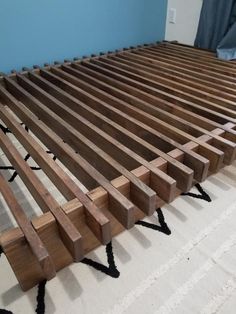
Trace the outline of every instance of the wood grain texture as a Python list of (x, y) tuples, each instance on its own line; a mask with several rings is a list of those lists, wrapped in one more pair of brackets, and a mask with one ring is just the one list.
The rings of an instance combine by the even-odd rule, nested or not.
[[(101, 245), (107, 244), (119, 233), (134, 226), (135, 222), (153, 213), (158, 208), (172, 201), (183, 192), (188, 192), (195, 183), (204, 181), (208, 176), (234, 161), (236, 156), (236, 63), (217, 60), (212, 52), (174, 43), (165, 42), (118, 51), (76, 61), (33, 69), (0, 78), (0, 120), (12, 133), (11, 137), (0, 130), (0, 146), (43, 212), (40, 216), (29, 220), (9, 184), (0, 173), (0, 191), (15, 219), (18, 227), (4, 232), (0, 237), (0, 243), (23, 290), (28, 290), (42, 280), (54, 278), (56, 272), (75, 261), (80, 261), (84, 255)], [(13, 136), (18, 140), (65, 200), (61, 206), (24, 159), (12, 140)], [(47, 150), (56, 156), (56, 162), (48, 155)], [(30, 129), (25, 130), (22, 123)]]
[(24, 234), (26, 241), (28, 242), (29, 246), (41, 267), (43, 273), (46, 279), (49, 280), (56, 276), (56, 272), (52, 260), (47, 250), (42, 242), (40, 238), (34, 229), (30, 221), (27, 217), (23, 209), (19, 204), (16, 199), (9, 185), (0, 173), (0, 192), (4, 198), (10, 209), (20, 229)]

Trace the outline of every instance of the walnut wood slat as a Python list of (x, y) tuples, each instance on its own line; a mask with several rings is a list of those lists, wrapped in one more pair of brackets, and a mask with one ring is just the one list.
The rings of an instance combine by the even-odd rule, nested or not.
[[(213, 63), (217, 63), (217, 64), (226, 66), (227, 67), (232, 69), (236, 68), (236, 66), (235, 62), (231, 62), (223, 60), (220, 60), (215, 57), (215, 53), (206, 51), (193, 49), (189, 47), (181, 47), (181, 45), (176, 45), (171, 43), (165, 42), (167, 43), (163, 43), (163, 45), (159, 45), (160, 47), (164, 46), (165, 49), (175, 52), (180, 53), (180, 55), (187, 56), (206, 61)], [(157, 45), (152, 46), (155, 48), (156, 46)]]
[[(159, 89), (156, 89), (151, 86), (145, 86), (145, 84), (139, 82), (137, 83), (133, 80), (126, 77), (122, 79), (122, 75), (120, 75), (113, 73), (113, 72), (100, 67), (98, 64), (93, 64), (99, 62), (96, 60), (91, 60), (93, 61), (84, 63), (82, 64), (86, 64), (87, 67), (94, 69), (103, 73), (104, 74), (110, 73), (113, 78), (115, 77), (124, 82), (129, 84), (129, 83), (133, 86), (140, 87), (142, 90), (147, 92), (155, 96), (165, 97), (164, 98), (164, 99), (173, 101), (177, 104), (183, 105), (187, 105), (196, 104), (195, 106), (206, 108), (206, 104), (204, 104), (204, 101), (198, 102), (190, 102), (189, 99), (181, 98), (180, 97), (181, 93), (175, 93), (173, 88), (173, 94), (169, 94)], [(209, 110), (219, 112), (222, 116), (226, 116), (231, 117), (235, 120), (236, 115), (235, 111), (232, 109), (224, 108), (219, 105), (211, 103), (207, 103), (207, 108), (208, 106)]]
[[(172, 167), (172, 176), (175, 177), (175, 173), (179, 175), (177, 176), (176, 177), (177, 183), (184, 183), (183, 178), (183, 174), (180, 178), (179, 169), (177, 173), (177, 169), (175, 165), (175, 170), (174, 170), (173, 166), (173, 161), (167, 155), (163, 154), (160, 155), (167, 160), (167, 161), (172, 164), (168, 168)], [(171, 144), (168, 138), (164, 136), (159, 133), (159, 145), (161, 145), (164, 150), (165, 150), (164, 146), (169, 145), (171, 146), (170, 149), (179, 146), (172, 141), (171, 140)], [(75, 93), (79, 91), (76, 89), (70, 84), (69, 84), (62, 80), (53, 76), (54, 80), (56, 83), (55, 79), (62, 84), (68, 88), (71, 93), (75, 92)], [(158, 151), (152, 146), (148, 145), (148, 143), (140, 139), (137, 139), (136, 146), (138, 143), (142, 143), (144, 148), (145, 147), (146, 147), (157, 154), (160, 154), (160, 151)], [(204, 176), (206, 172), (207, 162), (203, 160), (203, 164), (201, 165), (197, 164), (203, 168), (199, 169), (195, 168), (196, 172), (196, 173), (200, 173)], [(187, 157), (185, 159), (187, 164), (189, 159), (189, 163), (192, 161), (191, 165), (195, 163), (191, 160), (197, 157), (193, 153), (188, 151), (189, 152), (186, 152)], [(88, 85), (83, 84), (83, 89), (85, 89), (91, 93), (95, 92), (96, 88), (93, 88), (93, 90), (89, 90), (87, 89)], [(117, 128), (121, 129), (118, 124), (114, 123), (114, 117), (109, 117), (113, 119), (112, 123), (112, 127), (117, 126)], [(109, 101), (106, 103), (115, 104), (116, 102), (114, 98), (109, 98)], [(129, 134), (130, 134), (130, 138), (138, 138), (133, 134), (131, 133), (125, 130), (124, 133)], [(81, 85), (81, 80), (80, 82), (77, 80), (73, 78), (74, 85), (75, 84), (79, 82)], [(128, 116), (126, 115), (127, 119), (132, 122)], [(63, 74), (63, 78), (64, 76), (63, 72), (60, 72), (59, 75)], [(165, 142), (161, 144), (160, 140)], [(183, 165), (182, 168), (182, 173), (184, 170)], [(195, 160), (196, 164), (199, 160)], [(185, 173), (186, 171), (190, 172), (186, 168)], [(73, 77), (70, 77), (70, 82), (72, 78)], [(112, 111), (116, 113), (118, 111)], [(124, 108), (121, 107), (122, 111)], [(116, 122), (118, 122), (119, 123), (120, 122), (116, 120)], [(180, 148), (184, 151), (182, 147)], [(67, 78), (69, 78), (68, 76), (67, 74)], [(104, 109), (102, 112), (104, 113)], [(102, 93), (102, 91), (99, 92)], [(133, 149), (135, 149), (134, 146)], [(52, 76), (51, 74), (50, 77)], [(103, 95), (104, 97), (104, 92)], [(200, 163), (201, 164), (201, 160)]]
[(194, 72), (194, 77), (208, 81), (211, 83), (221, 85), (226, 88), (233, 89), (234, 89), (235, 85), (233, 82), (229, 81), (226, 79), (224, 79), (210, 75), (207, 73), (200, 72), (195, 69), (195, 71), (184, 67), (179, 64), (171, 64), (163, 57), (158, 57), (160, 58), (154, 60), (148, 56), (147, 56), (140, 54), (135, 53), (131, 51), (126, 52), (124, 53), (129, 55), (133, 58), (142, 62), (145, 62), (154, 67), (159, 64), (164, 65), (167, 69), (174, 70), (181, 72), (188, 75), (192, 75)]
[[(122, 91), (115, 89), (109, 85), (101, 82), (102, 77), (100, 77), (100, 80), (95, 80), (92, 76), (89, 80), (95, 82), (96, 85), (111, 93), (115, 95), (119, 94), (119, 97), (127, 101), (136, 107), (140, 108), (140, 109), (157, 117), (168, 123), (169, 123), (171, 118), (175, 120), (174, 125), (181, 121), (178, 120), (171, 115), (162, 110), (161, 110), (146, 103), (142, 102), (136, 98), (132, 102), (132, 97), (129, 93), (125, 93)], [(213, 134), (214, 140), (213, 145), (221, 149), (225, 152), (225, 163), (230, 164), (235, 157), (235, 152), (236, 144), (225, 140), (224, 140), (217, 136)], [(132, 110), (130, 106), (125, 105), (127, 109), (129, 114), (138, 119), (145, 122), (149, 125), (153, 125), (153, 117), (143, 113), (143, 117), (139, 119), (141, 111), (137, 109), (132, 108)], [(185, 131), (190, 132), (190, 128), (194, 128), (194, 126), (188, 122), (184, 121), (182, 125), (182, 130)], [(63, 69), (73, 73), (79, 77), (83, 77), (83, 73), (74, 71), (75, 70), (68, 67), (64, 66)], [(206, 130), (195, 127), (195, 129), (198, 129), (202, 134), (206, 134), (210, 135), (210, 133)], [(200, 135), (198, 131), (198, 133), (194, 130), (192, 135), (199, 137)], [(56, 70), (59, 75), (63, 75), (58, 70)], [(105, 98), (104, 93), (102, 96), (103, 100)], [(168, 117), (164, 120), (164, 115)], [(157, 130), (160, 130), (160, 126), (158, 126)], [(89, 77), (86, 77), (87, 82)], [(149, 117), (151, 120), (147, 121)], [(77, 79), (73, 79), (74, 82)], [(149, 110), (153, 108), (155, 110)], [(93, 89), (91, 92), (95, 91)], [(62, 76), (65, 77), (65, 74)], [(78, 79), (76, 82), (78, 83)], [(120, 105), (120, 107), (124, 110)], [(180, 122), (178, 125), (180, 126)], [(190, 140), (190, 138), (187, 139)]]
[[(23, 122), (27, 124), (32, 131), (36, 133), (38, 137), (57, 157), (61, 162), (65, 164), (68, 169), (86, 185), (87, 183), (87, 176), (98, 182), (109, 194), (110, 208), (118, 219), (125, 227), (130, 228), (134, 225), (134, 216), (133, 218), (134, 205), (113, 187), (107, 179), (82, 157), (74, 152), (67, 144), (63, 143), (63, 140), (52, 131), (46, 124), (39, 121), (37, 117), (31, 114), (22, 103), (19, 107), (11, 98), (10, 105), (14, 104), (13, 111), (17, 106), (18, 114)], [(40, 108), (41, 104), (32, 97), (25, 98), (25, 104), (29, 106), (29, 108), (35, 104), (36, 112)], [(16, 87), (15, 91), (17, 91), (17, 85), (15, 85), (13, 81), (9, 80), (8, 82), (9, 86)], [(18, 90), (20, 96), (20, 90), (26, 96), (28, 93), (22, 89)], [(31, 117), (33, 117), (33, 121), (32, 123)], [(27, 99), (30, 101), (26, 103)]]
[(164, 53), (169, 57), (167, 58), (172, 57), (172, 60), (177, 60), (177, 61), (186, 63), (188, 65), (199, 66), (199, 65), (204, 69), (211, 71), (213, 71), (220, 74), (227, 75), (234, 77), (236, 72), (234, 71), (236, 70), (231, 67), (226, 67), (223, 65), (215, 64), (217, 63), (213, 64), (210, 62), (204, 63), (204, 62), (200, 60), (196, 60), (195, 58), (190, 58), (184, 57), (180, 54), (176, 53), (172, 54), (166, 49), (164, 50), (160, 47), (151, 48), (148, 47), (145, 51), (155, 56), (161, 55), (161, 57)]
[(174, 65), (181, 66), (189, 70), (194, 71), (198, 70), (201, 73), (214, 76), (219, 79), (222, 80), (228, 81), (232, 83), (234, 86), (236, 82), (235, 73), (230, 73), (227, 71), (216, 71), (215, 68), (209, 66), (205, 67), (200, 67), (195, 63), (194, 62), (194, 58), (192, 62), (184, 61), (183, 61), (179, 58), (175, 56), (176, 57), (170, 57), (167, 55), (163, 53), (161, 53), (156, 50), (156, 52), (155, 53), (151, 53), (148, 49), (142, 48), (139, 50), (134, 51), (134, 53), (140, 55), (144, 56), (153, 60), (156, 60), (164, 58), (167, 59), (169, 63)]
[[(174, 127), (170, 126), (159, 121), (156, 126), (155, 131), (148, 126), (143, 127), (142, 123), (136, 121), (129, 117), (125, 118), (130, 121), (127, 125), (128, 129), (132, 126), (131, 121), (132, 119), (134, 122), (136, 127), (134, 130), (135, 133), (139, 132), (139, 133), (143, 132), (145, 134), (150, 134), (144, 138), (151, 143), (149, 144), (155, 145), (156, 137), (158, 134), (158, 130), (161, 130), (162, 133), (172, 139), (172, 141), (174, 140), (183, 144), (188, 141), (192, 141), (194, 139), (186, 134), (184, 136), (183, 132), (179, 131)], [(207, 156), (208, 159), (211, 160), (210, 167), (211, 171), (217, 171), (221, 165), (223, 158), (223, 153), (215, 148), (207, 144), (203, 143), (199, 143), (199, 148), (205, 157)], [(86, 63), (86, 66), (100, 70), (104, 73), (111, 73), (93, 64)], [(93, 76), (101, 79), (101, 77), (107, 81), (111, 81), (109, 77), (105, 77), (105, 75), (101, 76), (98, 72), (93, 71)], [(116, 81), (112, 79), (112, 84), (116, 86)], [(130, 91), (129, 85), (128, 87), (127, 91)], [(152, 123), (152, 128), (154, 125)], [(114, 117), (112, 114), (112, 118)]]
[(1, 147), (4, 152), (11, 163), (16, 170), (36, 201), (39, 205), (43, 212), (51, 211), (58, 223), (63, 241), (73, 256), (75, 261), (79, 261), (83, 256), (83, 251), (81, 235), (76, 229), (72, 223), (63, 211), (58, 203), (52, 196), (28, 165), (14, 146), (3, 132), (0, 132), (0, 141)]
[(225, 63), (220, 60), (212, 59), (205, 59), (196, 55), (195, 54), (194, 60), (192, 55), (187, 53), (184, 53), (184, 51), (172, 50), (169, 46), (165, 46), (164, 49), (160, 46), (158, 47), (150, 47), (149, 50), (154, 52), (157, 51), (164, 51), (166, 54), (174, 57), (175, 56), (181, 59), (197, 62), (197, 63), (202, 64), (205, 66), (215, 66), (215, 70), (220, 69), (234, 73), (235, 73), (235, 69), (236, 70), (233, 63), (225, 62)]
[(0, 172), (0, 192), (4, 198), (10, 209), (20, 229), (24, 234), (27, 241), (32, 251), (36, 257), (41, 267), (46, 279), (50, 280), (55, 277), (56, 273), (52, 260), (44, 245), (34, 229), (30, 221), (27, 217), (23, 209), (19, 204), (9, 185), (4, 178)]
[(207, 56), (216, 59), (216, 55), (214, 51), (206, 49), (197, 49), (194, 47), (190, 45), (180, 43), (176, 41), (164, 41), (158, 44), (161, 46), (163, 46), (161, 45), (167, 46), (165, 45), (170, 46), (174, 48), (174, 49), (178, 49), (180, 50), (184, 49), (184, 51), (200, 55), (205, 56)]
[[(203, 127), (208, 130), (212, 130), (218, 127), (223, 128), (226, 132), (224, 137), (235, 141), (235, 135), (236, 135), (235, 131), (227, 128), (228, 127), (219, 123), (226, 123), (227, 120), (221, 119), (213, 115), (216, 115), (208, 112), (210, 111), (199, 111), (194, 109), (197, 107), (192, 104), (189, 105), (191, 111), (185, 109), (163, 99), (161, 101), (160, 98), (155, 97), (155, 98), (143, 92), (139, 94), (139, 98), (143, 95), (144, 100), (148, 100), (151, 104), (155, 104), (164, 109), (170, 113), (186, 119), (187, 121), (191, 122), (196, 125)], [(132, 62), (132, 64), (136, 69), (140, 67), (140, 63), (135, 63), (133, 59), (131, 62), (127, 55), (120, 54), (116, 54), (115, 59), (117, 59), (123, 63), (127, 64), (127, 60), (129, 60), (128, 63)], [(145, 66), (145, 71), (151, 72), (155, 74), (160, 72), (154, 69), (153, 71), (153, 67)], [(178, 77), (177, 75), (172, 78), (177, 81), (181, 73), (177, 73)], [(113, 59), (115, 57), (110, 55), (108, 57)], [(210, 116), (212, 120), (205, 117)], [(188, 86), (191, 82), (188, 79)], [(191, 78), (193, 80), (194, 78), (189, 76), (189, 79)], [(201, 115), (204, 114), (204, 117)], [(161, 74), (164, 75), (164, 73)], [(166, 73), (166, 68), (165, 71)], [(139, 100), (140, 103), (140, 98)], [(215, 121), (220, 121), (218, 122)]]
[[(222, 105), (227, 108), (235, 110), (236, 108), (235, 100), (236, 102), (236, 97), (231, 96), (232, 100), (227, 100), (229, 94), (223, 93), (223, 94), (219, 91), (215, 90), (211, 94), (209, 88), (206, 93), (200, 89), (195, 88), (195, 86), (191, 87), (185, 84), (181, 84), (177, 82), (163, 77), (163, 73), (160, 71), (156, 71), (155, 75), (150, 74), (149, 72), (141, 71), (139, 72), (137, 68), (139, 65), (134, 67), (122, 64), (118, 62), (116, 58), (114, 61), (114, 56), (111, 61), (109, 57), (103, 57), (99, 58), (99, 61), (102, 61), (114, 66), (116, 68), (122, 67), (127, 76), (131, 78), (134, 77), (141, 82), (145, 83), (146, 82), (150, 84), (150, 86), (156, 87), (161, 89), (164, 91), (169, 91), (177, 93), (181, 93), (185, 99), (190, 99), (188, 100), (196, 101), (196, 103), (200, 103), (204, 102), (204, 100), (208, 101), (212, 101), (219, 105)], [(188, 84), (188, 80), (183, 82)], [(132, 75), (129, 72), (136, 73)], [(190, 95), (194, 95), (193, 99)], [(215, 95), (218, 93), (219, 97)], [(201, 88), (203, 87), (201, 84)], [(224, 98), (226, 95), (226, 99)]]
[[(96, 142), (103, 150), (107, 152), (125, 166), (130, 169), (134, 169), (135, 165), (137, 166), (141, 164), (147, 168), (151, 171), (150, 186), (156, 191), (160, 192), (164, 187), (163, 194), (163, 198), (166, 195), (170, 195), (167, 199), (168, 202), (173, 198), (173, 194), (175, 186), (175, 181), (158, 170), (149, 163), (143, 158), (137, 154), (127, 147), (123, 145), (114, 138), (110, 136), (99, 128), (87, 120), (77, 114), (71, 110), (62, 105), (62, 103), (58, 103), (55, 98), (51, 97), (50, 99), (53, 100), (53, 104), (57, 104), (69, 113), (71, 111), (70, 122), (72, 122), (75, 118), (75, 126), (79, 119), (80, 125), (80, 132), (81, 132), (91, 139), (96, 137)], [(29, 75), (33, 81), (39, 84), (43, 89), (48, 91), (64, 103), (69, 104), (72, 100), (71, 104), (77, 103), (76, 99), (72, 97), (68, 94), (54, 86), (49, 82), (39, 77), (32, 73), (29, 73)], [(98, 114), (97, 113), (95, 122), (101, 119), (105, 124), (106, 120), (102, 115)], [(166, 184), (170, 187), (170, 192), (168, 193), (167, 189)], [(93, 112), (90, 110), (91, 114)]]
[[(4, 232), (0, 237), (0, 242), (23, 290), (29, 289), (42, 280), (54, 278), (56, 272), (75, 261), (80, 261), (85, 254), (100, 245), (109, 243), (114, 236), (126, 229), (132, 228), (137, 220), (153, 214), (155, 209), (171, 201), (182, 192), (187, 192), (195, 182), (204, 181), (208, 175), (233, 162), (236, 156), (236, 63), (219, 61), (212, 52), (173, 43), (164, 42), (157, 44), (146, 45), (71, 62), (16, 73), (0, 78), (0, 120), (12, 131), (12, 137), (0, 131), (0, 142), (1, 148), (38, 204), (43, 213), (29, 220), (11, 188), (0, 173), (0, 191), (19, 227)], [(15, 145), (14, 137), (42, 170), (42, 175), (48, 178), (64, 199), (60, 205), (21, 155), (19, 145)], [(46, 149), (56, 156), (56, 161), (49, 156)], [(88, 192), (83, 192), (80, 184), (84, 185)], [(29, 128), (29, 132), (23, 127), (22, 122)]]
[(23, 145), (28, 152), (34, 159), (42, 169), (46, 172), (48, 176), (66, 198), (69, 201), (76, 198), (82, 203), (85, 208), (86, 212), (87, 222), (93, 232), (97, 237), (102, 244), (108, 244), (111, 240), (111, 234), (110, 227), (108, 219), (104, 216), (94, 204), (81, 190), (67, 174), (52, 160), (44, 150), (32, 136), (23, 128), (20, 125), (10, 113), (0, 104), (0, 108), (1, 118), (5, 123), (11, 130), (16, 137)]
[[(182, 84), (176, 84), (173, 80), (169, 80), (163, 79), (164, 72), (162, 72), (160, 76), (159, 71), (152, 71), (156, 74), (150, 74), (151, 68), (143, 67), (139, 69), (140, 65), (136, 63), (131, 62), (118, 58), (110, 55), (107, 57), (102, 57), (101, 60), (106, 63), (110, 64), (115, 65), (115, 70), (119, 73), (125, 73), (129, 77), (135, 77), (138, 81), (145, 82), (145, 79), (142, 77), (146, 77), (150, 80), (146, 81), (155, 86), (156, 82), (163, 81), (167, 82), (170, 88), (174, 85), (180, 85), (183, 90), (186, 86)], [(180, 117), (188, 116), (188, 120), (189, 119), (193, 118), (196, 125), (196, 118), (199, 124), (209, 130), (217, 126), (217, 124), (210, 120), (197, 115), (191, 112), (185, 110), (163, 100), (161, 104), (165, 104), (165, 109), (169, 108), (179, 112)], [(227, 135), (232, 138), (235, 137), (232, 130), (228, 130)], [(67, 66), (62, 67), (67, 71), (75, 71)], [(222, 105), (227, 105), (224, 98), (220, 98)], [(217, 90), (213, 89), (212, 94), (217, 92)], [(207, 98), (212, 96), (208, 93), (207, 93)], [(198, 86), (193, 83), (193, 86), (197, 88)], [(190, 85), (189, 81), (186, 80), (187, 84)], [(218, 95), (223, 96), (220, 91)], [(192, 127), (196, 128), (196, 126), (192, 124)], [(201, 89), (202, 89), (203, 85), (200, 85)], [(174, 79), (178, 78), (175, 75)], [(203, 97), (205, 95), (201, 93)], [(149, 105), (147, 103), (145, 107)], [(171, 93), (173, 91), (170, 89)], [(159, 108), (155, 109), (158, 110)], [(188, 87), (185, 88), (188, 89)]]
[(156, 64), (155, 68), (150, 66), (145, 61), (143, 62), (138, 61), (129, 57), (123, 53), (124, 54), (117, 54), (115, 55), (111, 54), (103, 58), (106, 60), (111, 59), (133, 68), (136, 74), (144, 74), (144, 76), (153, 79), (158, 77), (158, 80), (168, 82), (165, 80), (170, 80), (172, 85), (177, 85), (181, 84), (181, 87), (183, 87), (183, 90), (190, 90), (190, 86), (192, 91), (200, 93), (207, 96), (206, 92), (215, 99), (219, 96), (223, 101), (227, 100), (235, 101), (234, 89), (222, 89), (222, 85), (213, 84), (206, 80), (202, 80), (187, 74), (183, 74), (181, 71), (173, 70), (174, 69), (168, 70), (163, 64)]
[[(149, 101), (154, 105), (160, 106), (164, 104), (168, 103), (173, 104), (173, 103), (178, 107), (186, 109), (190, 109), (194, 112), (221, 124), (225, 124), (229, 122), (235, 123), (235, 119), (212, 110), (193, 103), (192, 102), (188, 102), (176, 97), (173, 97), (171, 94), (165, 93), (157, 89), (149, 88), (138, 82), (135, 82), (129, 79), (128, 78), (129, 83), (135, 83), (137, 87), (136, 88), (132, 86), (132, 88), (123, 83), (123, 87), (135, 96), (136, 95), (143, 100)], [(83, 71), (93, 73), (91, 70), (91, 63), (90, 68), (84, 67)], [(111, 77), (105, 77), (106, 81), (110, 80), (111, 82)], [(101, 73), (93, 74), (101, 77)], [(121, 82), (115, 82), (114, 80), (114, 84), (121, 84)], [(118, 77), (121, 79), (121, 76)], [(103, 76), (104, 78), (104, 73)]]
[[(55, 117), (51, 110), (47, 110), (44, 106), (41, 105), (40, 117), (49, 126), (69, 144), (74, 149), (80, 153), (85, 158), (95, 165), (95, 168), (102, 172), (103, 168), (107, 174), (114, 172), (114, 175), (117, 177), (122, 174), (130, 180), (130, 193), (131, 199), (136, 205), (144, 210), (148, 214), (152, 214), (155, 210), (155, 193), (138, 179), (103, 151), (96, 146), (95, 144), (85, 137), (68, 123), (66, 122), (66, 110), (62, 112), (63, 105), (58, 102), (50, 102), (50, 97), (46, 95), (44, 91), (38, 88), (23, 77), (18, 76), (19, 80), (27, 90), (31, 91), (32, 94), (45, 103), (55, 112), (61, 112), (62, 116), (64, 116), (64, 120), (62, 120), (58, 113)], [(68, 117), (72, 120), (73, 116)]]
[[(172, 177), (176, 178), (177, 182), (182, 184), (181, 189), (188, 189), (191, 184), (192, 176), (193, 173), (192, 170), (188, 169), (181, 164), (174, 161), (168, 156), (164, 155), (161, 150), (154, 149), (157, 155), (158, 155), (171, 163), (170, 167), (172, 172)], [(143, 143), (143, 147), (150, 147), (146, 143), (136, 137), (130, 132), (128, 133), (124, 127), (123, 129), (124, 131), (122, 136), (126, 135), (125, 139), (122, 143), (130, 144), (130, 140), (137, 139), (135, 144), (137, 148), (137, 146)], [(110, 118), (105, 120), (103, 118), (104, 123), (106, 121), (109, 122), (109, 127), (113, 127), (118, 126), (117, 129), (122, 130), (121, 125), (119, 129), (119, 126), (109, 119), (114, 119), (109, 115), (109, 109), (113, 108), (109, 107), (104, 103), (100, 102), (102, 109), (98, 111), (105, 114), (108, 107), (108, 113), (107, 117)], [(55, 79), (65, 86), (65, 87), (70, 88), (71, 93), (75, 92), (79, 92), (79, 89), (74, 89), (74, 87), (64, 82), (59, 78), (55, 76), (50, 75), (50, 77), (53, 77), (55, 83)], [(158, 187), (160, 192), (165, 185), (165, 181), (161, 181), (161, 186)], [(160, 195), (164, 200), (168, 201), (164, 195)], [(96, 117), (101, 117), (101, 115), (97, 113)], [(136, 149), (133, 144), (132, 149), (134, 150)], [(114, 116), (117, 114), (113, 110)], [(49, 73), (46, 74), (48, 78), (49, 78)], [(75, 110), (79, 109), (76, 105)], [(140, 148), (139, 154), (142, 153)], [(97, 119), (92, 121), (95, 123)], [(96, 105), (94, 109), (98, 108)], [(120, 141), (120, 136), (118, 136), (118, 137)], [(45, 76), (46, 73), (43, 71)], [(162, 191), (165, 193), (167, 191)], [(129, 135), (129, 138), (126, 136)], [(45, 84), (44, 87), (45, 89)], [(91, 114), (91, 109), (90, 112)], [(176, 177), (175, 175), (176, 172)]]
[[(216, 138), (215, 136), (215, 146), (220, 148), (221, 150), (224, 146), (225, 147), (226, 153), (226, 158), (225, 162), (230, 164), (234, 158), (235, 154), (235, 144), (228, 142), (227, 144), (224, 140), (223, 142), (219, 137)], [(160, 87), (159, 85), (150, 80), (146, 80), (141, 77), (142, 76), (134, 75), (130, 74), (130, 72), (121, 70), (119, 68), (112, 66), (111, 68), (115, 71), (119, 73), (122, 73), (129, 77), (135, 78), (135, 79), (144, 83), (147, 85), (155, 86), (156, 88)], [(172, 93), (173, 93), (173, 89), (168, 90)], [(203, 130), (203, 133), (207, 133), (207, 131)], [(184, 122), (184, 125), (186, 125), (186, 122)], [(156, 110), (158, 110), (157, 107)], [(160, 115), (160, 110), (159, 113)], [(228, 154), (229, 152), (229, 156)]]

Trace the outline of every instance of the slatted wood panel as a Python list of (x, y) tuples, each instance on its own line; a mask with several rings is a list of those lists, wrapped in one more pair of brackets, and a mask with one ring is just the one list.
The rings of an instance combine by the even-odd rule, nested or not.
[[(75, 261), (80, 261), (86, 253), (100, 245), (109, 243), (114, 236), (124, 230), (132, 228), (137, 220), (154, 213), (155, 209), (172, 200), (182, 192), (188, 192), (195, 182), (202, 182), (209, 175), (235, 160), (236, 148), (236, 63), (217, 60), (213, 53), (173, 43), (164, 43), (142, 46), (75, 61), (25, 71), (2, 77), (0, 87), (0, 118), (43, 171), (66, 200), (64, 204), (60, 204), (26, 162), (9, 136), (0, 132), (0, 146), (42, 211), (40, 216), (29, 220), (7, 181), (0, 174), (0, 190), (19, 226), (2, 234), (0, 240), (7, 257), (23, 289), (27, 290), (43, 279), (52, 279), (58, 270)], [(56, 156), (60, 163), (48, 157), (45, 147)], [(28, 127), (30, 132), (25, 131), (22, 122)], [(81, 185), (87, 189), (87, 193), (83, 191)]]

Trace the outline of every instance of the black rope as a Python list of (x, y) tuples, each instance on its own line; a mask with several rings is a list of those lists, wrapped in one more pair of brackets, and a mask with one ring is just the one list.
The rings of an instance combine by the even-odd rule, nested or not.
[(11, 130), (8, 128), (4, 126), (0, 123), (0, 130), (3, 131), (4, 134), (11, 133)]
[(37, 307), (35, 311), (38, 314), (44, 314), (45, 312), (45, 288), (47, 281), (45, 280), (40, 283), (39, 283), (38, 287), (37, 302)]
[[(14, 171), (14, 172), (11, 177), (8, 181), (9, 182), (13, 182), (15, 180), (18, 175), (17, 171)], [(12, 166), (0, 166), (0, 170), (14, 170), (14, 167)], [(34, 171), (42, 170), (41, 169), (41, 167), (35, 166), (31, 166), (30, 168)], [(30, 154), (27, 154), (24, 158), (25, 161), (27, 162), (31, 156)], [(56, 161), (57, 158), (54, 154), (53, 156), (53, 160)], [(53, 153), (49, 151), (46, 151), (46, 153), (50, 155), (51, 154)]]
[(92, 267), (99, 271), (100, 271), (113, 278), (117, 278), (120, 276), (120, 272), (117, 269), (114, 258), (112, 245), (111, 241), (106, 247), (107, 261), (109, 266), (108, 267), (102, 264), (87, 258), (85, 258), (81, 261), (82, 263)]
[(212, 202), (211, 198), (210, 197), (203, 189), (199, 183), (198, 182), (195, 186), (199, 192), (200, 194), (193, 193), (189, 192), (187, 193), (183, 193), (180, 195), (186, 196), (190, 196), (190, 197), (203, 200), (207, 202)]
[(165, 223), (165, 218), (163, 213), (160, 207), (157, 211), (159, 222), (161, 226), (162, 230), (163, 233), (167, 235), (171, 235), (171, 231), (166, 222)]
[(12, 166), (0, 166), (0, 170), (14, 170), (14, 167)]
[(1, 258), (1, 254), (5, 253), (4, 252), (2, 246), (0, 246), (0, 256)]
[[(53, 160), (56, 161), (57, 159), (57, 158), (52, 152), (48, 150), (49, 151), (46, 151), (47, 154), (52, 155), (53, 155)], [(41, 169), (41, 168), (40, 167), (40, 169)]]
[[(11, 177), (8, 181), (9, 182), (13, 182), (17, 176), (18, 175), (17, 171), (14, 171), (13, 175)], [(24, 159), (26, 162), (28, 162), (26, 161), (30, 158), (30, 154), (27, 154)]]
[(165, 223), (165, 219), (162, 211), (159, 207), (156, 212), (157, 212), (158, 218), (160, 225), (161, 226), (159, 226), (155, 224), (149, 223), (145, 221), (138, 221), (137, 220), (136, 225), (138, 225), (158, 231), (167, 235), (171, 235), (171, 231), (166, 222)]
[[(5, 134), (9, 133), (12, 133), (10, 129), (9, 128), (4, 126), (0, 123), (0, 130), (2, 130)], [(15, 170), (13, 166), (0, 166), (0, 170)], [(17, 171), (14, 171), (13, 175), (11, 177), (8, 181), (9, 182), (13, 182), (17, 176), (18, 175)], [(41, 170), (41, 167), (36, 167), (32, 166), (31, 169), (35, 171), (40, 170)], [(23, 123), (19, 123), (24, 127), (27, 132), (29, 132), (29, 128), (22, 122)], [(30, 157), (31, 159), (31, 155), (29, 154), (27, 154), (24, 159), (27, 162)], [(53, 160), (56, 161), (57, 158), (54, 154), (53, 156)], [(49, 154), (52, 154), (51, 151), (45, 151)]]
[(24, 126), (25, 130), (28, 132), (29, 132), (29, 128), (22, 122), (21, 125)]
[(0, 314), (13, 314), (13, 312), (7, 310), (1, 309), (0, 310)]
[(118, 271), (116, 266), (113, 252), (112, 243), (111, 241), (106, 247), (107, 260), (109, 267), (109, 268), (111, 271), (113, 276), (111, 277), (115, 278), (118, 278), (120, 276), (120, 272)]

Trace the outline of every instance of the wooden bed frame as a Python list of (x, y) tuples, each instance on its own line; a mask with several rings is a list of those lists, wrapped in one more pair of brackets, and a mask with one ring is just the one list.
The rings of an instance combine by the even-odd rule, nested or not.
[[(157, 44), (146, 45), (91, 57), (33, 69), (1, 77), (0, 88), (0, 118), (65, 198), (67, 202), (61, 206), (25, 161), (12, 141), (4, 132), (0, 132), (0, 146), (44, 214), (30, 221), (4, 177), (0, 174), (0, 190), (19, 227), (4, 232), (0, 238), (0, 243), (23, 290), (29, 289), (44, 279), (50, 280), (58, 271), (75, 261), (80, 262), (86, 254), (100, 245), (107, 245), (114, 236), (126, 229), (132, 228), (136, 221), (154, 213), (157, 208), (174, 200), (180, 193), (189, 191), (194, 183), (202, 181), (225, 165), (229, 165), (235, 160), (236, 146), (236, 63), (220, 61), (210, 52), (174, 43), (165, 42)], [(67, 172), (45, 152), (45, 145), (57, 158), (90, 192), (84, 193)], [(24, 123), (31, 132), (26, 131), (20, 122)]]

